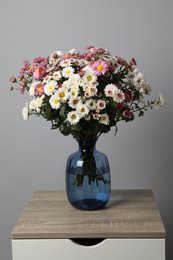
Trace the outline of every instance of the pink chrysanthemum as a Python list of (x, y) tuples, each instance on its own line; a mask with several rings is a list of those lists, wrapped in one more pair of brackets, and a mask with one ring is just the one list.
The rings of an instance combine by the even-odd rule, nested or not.
[(34, 79), (38, 80), (43, 77), (44, 73), (45, 75), (46, 70), (44, 66), (40, 66), (36, 67), (36, 68), (33, 73), (33, 75)]
[(34, 91), (36, 95), (40, 95), (44, 93), (44, 85), (40, 83), (38, 84), (37, 84)]
[(109, 67), (107, 62), (106, 62), (102, 60), (97, 60), (96, 62), (91, 65), (92, 70), (93, 70), (96, 75), (105, 75), (108, 70)]

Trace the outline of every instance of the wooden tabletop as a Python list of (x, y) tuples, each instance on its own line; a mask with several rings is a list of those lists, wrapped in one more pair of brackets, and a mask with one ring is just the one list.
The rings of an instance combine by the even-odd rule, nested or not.
[(67, 200), (65, 191), (38, 191), (34, 192), (25, 209), (12, 231), (12, 239), (18, 239), (67, 238), (165, 238), (165, 229), (151, 190), (113, 190), (111, 196), (110, 201), (104, 209), (95, 211), (84, 211), (78, 210), (72, 207)]

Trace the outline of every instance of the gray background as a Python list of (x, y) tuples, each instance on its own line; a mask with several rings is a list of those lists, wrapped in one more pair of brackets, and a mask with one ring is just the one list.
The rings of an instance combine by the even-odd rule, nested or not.
[(160, 91), (164, 94), (166, 101), (164, 108), (147, 112), (143, 118), (138, 118), (130, 123), (120, 123), (117, 135), (114, 139), (114, 130), (100, 137), (97, 148), (106, 153), (109, 159), (112, 175), (112, 189), (141, 188), (152, 188), (161, 213), (167, 232), (167, 260), (173, 259), (173, 196), (172, 147), (173, 141), (172, 137), (173, 129), (172, 119), (173, 105), (173, 0), (133, 0), (103, 1), (89, 0), (85, 1), (79, 0), (51, 0), (47, 1), (37, 0), (24, 1), (20, 0), (1, 0), (0, 11), (0, 136), (0, 260), (11, 260), (11, 245), (10, 232), (34, 190), (64, 190), (64, 175), (66, 160), (69, 154), (78, 148), (72, 137), (65, 137), (55, 130), (50, 130), (50, 124), (42, 119), (33, 117), (28, 122), (22, 121), (21, 110), (30, 96), (21, 96), (16, 92), (8, 92), (8, 77), (17, 74), (22, 64), (23, 60), (27, 59), (31, 60), (38, 56), (46, 56), (59, 49), (65, 52), (73, 48), (82, 51), (89, 44), (109, 49), (113, 55), (119, 55), (127, 59), (135, 57), (141, 70), (145, 75), (153, 88), (153, 99)]

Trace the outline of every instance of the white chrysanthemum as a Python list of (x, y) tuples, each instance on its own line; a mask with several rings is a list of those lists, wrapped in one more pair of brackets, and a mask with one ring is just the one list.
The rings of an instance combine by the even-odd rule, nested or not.
[(50, 104), (53, 109), (58, 109), (60, 106), (61, 105), (60, 100), (57, 94), (53, 94), (55, 95), (52, 95), (49, 101)]
[(98, 100), (97, 103), (97, 109), (101, 110), (105, 108), (106, 106), (106, 102), (103, 100)]
[(109, 123), (109, 117), (107, 113), (103, 114), (101, 114), (100, 117), (99, 122), (102, 124), (108, 125)]
[(56, 80), (60, 80), (62, 76), (61, 75), (60, 71), (55, 71), (53, 74), (53, 79)]
[(88, 71), (84, 74), (83, 78), (84, 82), (88, 83), (87, 84), (95, 82), (97, 80), (97, 76), (93, 74), (93, 72)]
[(29, 116), (28, 102), (27, 104), (26, 102), (26, 106), (22, 109), (22, 115), (24, 120), (28, 120)]
[(70, 59), (64, 59), (60, 61), (60, 66), (63, 67), (68, 67), (72, 64), (71, 63)]
[(95, 100), (93, 99), (89, 99), (88, 101), (87, 99), (86, 105), (88, 106), (89, 110), (95, 110), (97, 105), (96, 104)]
[(37, 97), (35, 101), (37, 109), (38, 108), (40, 108), (43, 102), (43, 98), (41, 97)]
[(57, 82), (53, 80), (49, 81), (49, 82), (45, 84), (44, 89), (45, 94), (47, 94), (49, 96), (53, 94), (53, 92), (55, 89), (57, 85)]
[(136, 73), (133, 79), (133, 82), (134, 86), (138, 87), (136, 88), (141, 88), (142, 86), (146, 84), (146, 82), (143, 74), (139, 72), (137, 73)]
[(97, 93), (97, 88), (93, 86), (89, 87), (89, 90), (87, 91), (89, 95), (89, 97), (95, 96)]
[(118, 88), (113, 84), (110, 84), (106, 85), (106, 86), (104, 90), (106, 97), (113, 97), (116, 89)]
[(62, 71), (62, 73), (63, 77), (68, 78), (74, 73), (74, 68), (73, 68), (69, 66), (67, 67), (65, 67)]
[(29, 109), (34, 110), (38, 109), (37, 108), (36, 99), (32, 99), (34, 100), (30, 101), (29, 105)]
[(68, 113), (67, 116), (67, 120), (73, 125), (77, 124), (79, 122), (80, 118), (79, 113), (78, 115), (77, 111), (72, 111)]
[(77, 105), (77, 108), (76, 109), (79, 114), (81, 117), (85, 117), (87, 114), (88, 116), (89, 110), (86, 104), (81, 104)]
[(70, 88), (70, 82), (67, 80), (63, 82), (62, 87), (67, 90)]
[(71, 91), (77, 91), (78, 93), (79, 89), (79, 85), (77, 83), (75, 84), (74, 82), (71, 86), (70, 84)]
[(56, 51), (52, 53), (49, 58), (49, 64), (53, 65), (54, 63), (54, 65), (58, 63), (59, 59), (62, 57), (63, 53), (60, 51)]
[(76, 110), (77, 104), (78, 106), (80, 102), (81, 103), (80, 99), (78, 98), (71, 98), (68, 103), (71, 108), (75, 108)]
[(59, 88), (56, 92), (57, 97), (58, 96), (60, 100), (65, 100), (63, 101), (67, 100), (69, 95), (67, 90), (64, 88), (63, 87)]
[(69, 91), (69, 97), (72, 98), (76, 98), (77, 97), (79, 92), (77, 91), (72, 89), (72, 90)]
[(47, 76), (43, 79), (43, 83), (47, 83), (52, 80), (52, 77), (51, 76)]
[(78, 81), (78, 83), (82, 88), (84, 85), (85, 84), (83, 79), (81, 77)]
[(142, 93), (146, 93), (144, 94), (150, 95), (152, 91), (152, 89), (148, 82), (145, 83), (147, 84), (142, 85), (139, 92)]
[(72, 74), (71, 76), (70, 74), (69, 80), (70, 84), (78, 84), (78, 82), (80, 79), (80, 78), (79, 74)]
[(34, 81), (31, 85), (29, 91), (30, 96), (34, 96), (35, 94), (35, 89), (38, 83), (42, 83), (40, 81), (38, 82)]
[(124, 94), (121, 90), (117, 88), (115, 91), (113, 99), (118, 103), (119, 103), (123, 102), (125, 98)]
[(161, 107), (165, 104), (165, 100), (163, 96), (163, 94), (159, 93), (159, 97), (155, 100), (154, 105), (155, 108), (157, 109)]
[(86, 92), (89, 92), (89, 85), (88, 84), (84, 84), (83, 86), (83, 90)]

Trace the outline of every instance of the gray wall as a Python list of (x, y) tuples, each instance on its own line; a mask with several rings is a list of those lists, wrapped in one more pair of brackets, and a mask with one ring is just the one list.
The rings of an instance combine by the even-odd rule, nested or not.
[(33, 117), (28, 122), (24, 122), (21, 115), (21, 110), (30, 96), (21, 96), (16, 92), (10, 93), (7, 88), (9, 84), (8, 79), (12, 74), (16, 75), (24, 59), (32, 60), (35, 56), (47, 56), (55, 50), (67, 51), (73, 48), (83, 51), (86, 45), (91, 44), (100, 47), (108, 48), (112, 54), (116, 54), (128, 59), (135, 57), (141, 70), (146, 76), (153, 88), (152, 98), (156, 96), (158, 92), (163, 92), (167, 103), (163, 109), (147, 112), (143, 118), (138, 118), (130, 123), (120, 123), (117, 135), (114, 139), (114, 131), (101, 137), (96, 148), (106, 153), (109, 158), (112, 175), (112, 189), (141, 188), (151, 188), (155, 195), (167, 232), (167, 260), (173, 259), (173, 196), (172, 147), (173, 141), (172, 137), (173, 129), (172, 117), (173, 107), (173, 1), (169, 0), (123, 0), (112, 0), (103, 1), (89, 0), (85, 1), (79, 0), (51, 0), (47, 1), (37, 0), (24, 1), (18, 0), (11, 1), (7, 0), (1, 0), (0, 11), (0, 130), (0, 260), (11, 260), (11, 244), (10, 233), (33, 191), (38, 190), (64, 189), (64, 173), (66, 161), (69, 154), (77, 148), (75, 141), (70, 137), (64, 137), (57, 131), (50, 130), (50, 124), (42, 119)]

